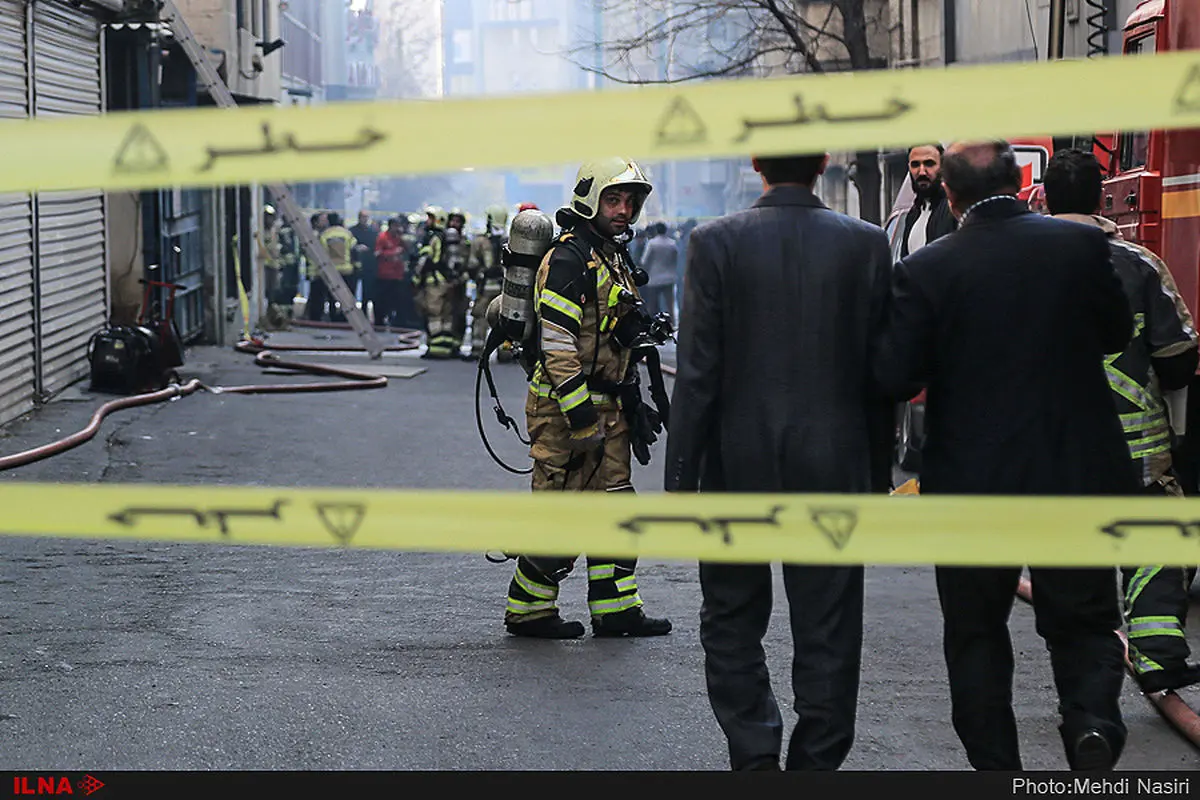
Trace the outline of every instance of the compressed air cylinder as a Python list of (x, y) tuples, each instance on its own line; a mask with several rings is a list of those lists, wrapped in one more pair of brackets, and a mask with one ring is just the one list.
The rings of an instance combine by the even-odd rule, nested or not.
[(535, 316), (534, 301), (534, 286), (538, 266), (553, 241), (554, 225), (550, 217), (538, 210), (526, 210), (516, 215), (511, 224), (508, 241), (503, 251), (501, 260), (504, 268), (504, 280), (499, 309), (500, 324), (508, 340), (519, 343), (527, 341), (534, 333)]

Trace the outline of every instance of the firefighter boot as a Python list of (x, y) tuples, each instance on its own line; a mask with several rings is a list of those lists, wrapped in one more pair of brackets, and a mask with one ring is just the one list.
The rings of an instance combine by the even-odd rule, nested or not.
[(635, 575), (636, 559), (616, 559), (588, 556), (588, 601), (594, 635), (598, 637), (636, 637), (665, 635), (673, 629), (669, 620), (649, 618), (644, 613)]
[(567, 621), (556, 613), (552, 616), (545, 616), (526, 621), (514, 621), (510, 618), (506, 619), (505, 624), (506, 629), (510, 634), (520, 637), (548, 639), (572, 639), (582, 637), (585, 632), (584, 626), (579, 621)]
[(1174, 691), (1200, 683), (1200, 665), (1188, 665), (1182, 669), (1156, 670), (1137, 675), (1136, 680), (1140, 690), (1144, 694), (1152, 694), (1165, 691)]
[(548, 639), (569, 639), (582, 637), (586, 631), (579, 621), (567, 621), (562, 618), (556, 605), (560, 583), (573, 568), (574, 559), (520, 556), (510, 583), (504, 620), (506, 629), (513, 636)]
[(662, 636), (672, 632), (672, 623), (667, 619), (653, 618), (646, 616), (641, 605), (624, 611), (592, 617), (593, 636), (602, 638)]

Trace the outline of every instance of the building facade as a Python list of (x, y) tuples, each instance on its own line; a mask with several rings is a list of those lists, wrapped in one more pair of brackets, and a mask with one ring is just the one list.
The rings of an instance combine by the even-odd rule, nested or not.
[[(596, 11), (591, 0), (441, 0), (442, 94), (447, 97), (494, 96), (586, 90), (596, 86), (595, 76), (579, 68), (564, 54), (594, 40)], [(465, 172), (451, 180), (451, 198), (431, 200), (466, 206), (480, 222), (485, 206), (500, 202), (511, 207), (523, 202), (534, 202), (541, 208), (551, 210), (565, 204), (578, 164), (553, 164), (505, 172)]]

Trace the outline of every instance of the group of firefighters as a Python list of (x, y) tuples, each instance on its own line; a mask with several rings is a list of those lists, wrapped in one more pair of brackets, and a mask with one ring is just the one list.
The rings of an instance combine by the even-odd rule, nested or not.
[[(363, 307), (370, 301), (376, 326), (406, 327), (408, 306), (417, 311), (428, 343), (423, 358), (476, 360), (481, 354), (487, 333), (486, 308), (501, 293), (503, 273), (500, 258), (507, 236), (508, 210), (500, 204), (486, 208), (486, 230), (471, 237), (466, 231), (467, 214), (459, 208), (426, 207), (424, 219), (418, 214), (393, 216), (381, 230), (370, 223), (367, 211), (360, 214), (359, 224), (347, 229), (336, 212), (314, 213), (309, 222), (334, 266), (353, 295), (363, 282)], [(312, 260), (305, 259), (294, 232), (268, 204), (259, 238), (259, 255), (264, 265), (268, 325), (279, 328), (292, 318), (302, 265), (310, 285), (304, 313), (307, 320), (345, 322), (345, 315)], [(498, 354), (503, 361), (510, 357), (511, 346), (506, 344)], [(471, 335), (469, 352), (462, 352), (468, 327)], [(522, 203), (517, 212), (537, 208), (533, 203)], [(363, 266), (372, 264), (368, 284)], [(468, 287), (473, 282), (475, 290), (473, 298)]]

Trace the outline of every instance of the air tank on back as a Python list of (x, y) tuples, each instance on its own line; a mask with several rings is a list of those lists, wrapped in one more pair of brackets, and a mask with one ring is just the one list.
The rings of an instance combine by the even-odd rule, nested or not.
[(554, 224), (550, 217), (539, 210), (525, 210), (515, 216), (510, 227), (508, 241), (502, 251), (501, 260), (504, 270), (503, 293), (494, 300), (488, 310), (487, 317), (491, 327), (500, 327), (506, 340), (518, 344), (528, 341), (535, 333), (534, 287), (538, 266), (551, 245), (554, 235)]

